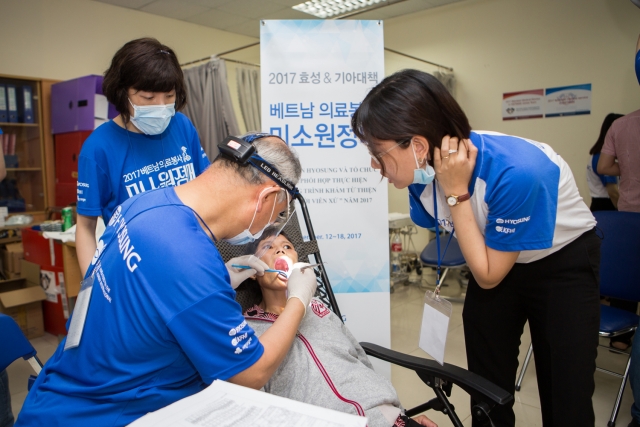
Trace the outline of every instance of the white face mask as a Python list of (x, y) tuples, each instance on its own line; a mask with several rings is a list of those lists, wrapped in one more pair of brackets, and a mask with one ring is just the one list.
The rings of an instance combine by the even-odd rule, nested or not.
[[(221, 239), (232, 245), (244, 245), (253, 242), (261, 237), (264, 231), (270, 224), (271, 218), (273, 215), (277, 201), (277, 194), (274, 198), (274, 202), (271, 214), (270, 215), (269, 220), (265, 226), (255, 234), (250, 233), (250, 229), (254, 221), (257, 214), (258, 204), (256, 204), (256, 208), (254, 212), (254, 215), (250, 224), (249, 227), (237, 235), (233, 237), (225, 239)], [(269, 189), (266, 189), (261, 192), (260, 198), (264, 192)]]
[(163, 105), (154, 105), (138, 106), (133, 104), (129, 98), (130, 103), (134, 109), (134, 113), (131, 117), (131, 121), (134, 125), (137, 128), (146, 135), (160, 135), (168, 126), (172, 117), (175, 115), (175, 103)]

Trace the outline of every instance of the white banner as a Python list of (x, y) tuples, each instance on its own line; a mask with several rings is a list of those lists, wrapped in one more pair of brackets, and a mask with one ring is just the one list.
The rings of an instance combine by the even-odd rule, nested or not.
[(352, 115), (366, 95), (384, 76), (383, 26), (381, 21), (333, 20), (297, 20), (282, 21), (266, 20), (261, 22), (261, 54), (262, 130), (282, 137), (298, 154), (302, 164), (303, 172), (299, 188), (306, 200), (331, 284), (349, 328), (358, 340), (364, 340), (390, 347), (388, 204), (387, 185), (380, 178), (380, 174), (371, 168), (367, 150), (354, 136), (350, 123)]

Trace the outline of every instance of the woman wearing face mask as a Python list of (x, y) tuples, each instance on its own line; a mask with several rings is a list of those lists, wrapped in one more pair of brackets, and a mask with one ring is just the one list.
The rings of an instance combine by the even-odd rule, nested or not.
[(107, 223), (116, 207), (132, 196), (153, 189), (183, 184), (199, 176), (210, 163), (201, 146), (197, 132), (187, 117), (177, 112), (186, 105), (186, 96), (183, 74), (175, 54), (170, 48), (151, 38), (144, 38), (128, 42), (115, 54), (103, 80), (103, 91), (109, 102), (114, 104), (120, 115), (96, 129), (84, 143), (80, 154), (78, 166), (77, 228), (76, 233), (77, 250), (81, 271), (85, 273), (96, 249), (95, 230), (98, 216)]
[[(472, 276), (469, 282), (463, 314), (466, 349), (469, 369), (509, 391), (514, 392), (521, 333), (527, 320), (531, 332), (544, 425), (595, 425), (591, 399), (594, 389), (594, 375), (599, 322), (599, 274), (600, 242), (594, 231), (595, 220), (580, 195), (569, 167), (548, 145), (527, 139), (492, 132), (472, 131), (464, 112), (443, 85), (430, 75), (416, 70), (404, 70), (386, 78), (370, 92), (352, 118), (353, 129), (370, 150), (373, 166), (397, 188), (409, 188), (412, 220), (422, 227), (440, 226), (455, 233)], [(515, 426), (515, 416), (511, 406), (492, 409), (491, 417), (496, 426)]]

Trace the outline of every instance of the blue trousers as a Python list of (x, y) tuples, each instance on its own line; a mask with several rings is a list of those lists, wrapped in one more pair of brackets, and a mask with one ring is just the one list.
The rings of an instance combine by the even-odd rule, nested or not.
[(14, 423), (14, 418), (12, 413), (11, 400), (11, 396), (9, 388), (8, 377), (5, 369), (0, 372), (0, 427), (13, 427)]

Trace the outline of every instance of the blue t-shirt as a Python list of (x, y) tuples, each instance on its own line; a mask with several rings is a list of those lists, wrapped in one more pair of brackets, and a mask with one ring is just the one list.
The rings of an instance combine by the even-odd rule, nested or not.
[(45, 366), (28, 395), (16, 426), (46, 425), (51, 426), (120, 426), (199, 391), (216, 379), (225, 380), (252, 366), (262, 355), (264, 350), (253, 331), (247, 324), (229, 282), (228, 272), (219, 253), (207, 232), (202, 229), (195, 214), (180, 202), (173, 187), (140, 194), (116, 209), (98, 246), (101, 257), (89, 268), (88, 277), (95, 266), (94, 285), (81, 341), (78, 347), (64, 351), (65, 338)]
[(92, 132), (83, 145), (79, 158), (77, 190), (77, 212), (82, 215), (93, 217), (102, 216), (105, 223), (109, 220), (114, 209), (129, 198), (137, 194), (153, 189), (179, 185), (187, 182), (199, 175), (208, 167), (209, 161), (200, 143), (197, 131), (187, 117), (180, 113), (176, 113), (166, 130), (161, 135), (148, 135), (127, 131), (112, 121), (105, 123)]
[[(595, 226), (595, 220), (579, 193), (570, 169), (566, 162), (546, 144), (518, 137), (492, 132), (476, 131), (471, 133), (470, 138), (479, 151), (469, 187), (470, 201), (476, 221), (488, 247), (496, 250), (508, 252), (521, 251), (516, 262), (525, 263), (540, 259), (558, 250)], [(454, 228), (451, 213), (441, 186), (435, 181), (429, 185), (412, 184), (409, 188), (411, 218), (417, 225), (427, 228), (435, 227), (434, 214), (433, 190), (436, 185), (438, 225), (450, 231)]]

